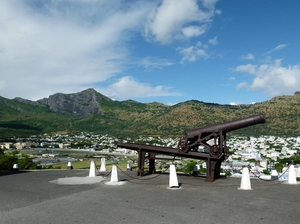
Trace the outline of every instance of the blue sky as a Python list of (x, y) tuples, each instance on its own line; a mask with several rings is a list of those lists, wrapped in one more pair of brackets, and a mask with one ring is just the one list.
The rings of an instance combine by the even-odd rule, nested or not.
[(269, 0), (160, 0), (38, 0), (0, 0), (0, 96), (8, 98), (20, 97), (32, 100), (38, 100), (58, 92), (63, 93), (73, 93), (91, 88), (115, 100), (124, 100), (131, 99), (145, 103), (156, 101), (170, 105), (189, 100), (194, 100), (222, 104), (247, 104), (265, 101), (279, 95), (292, 95), (300, 89), (300, 5), (298, 0), (279, 1)]

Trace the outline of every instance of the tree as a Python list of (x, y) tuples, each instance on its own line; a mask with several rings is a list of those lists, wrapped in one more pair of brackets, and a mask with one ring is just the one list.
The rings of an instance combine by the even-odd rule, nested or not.
[(226, 176), (231, 176), (232, 175), (230, 171), (231, 170), (227, 170), (225, 173)]
[(19, 169), (22, 170), (36, 169), (40, 164), (38, 163), (34, 163), (31, 158), (27, 155), (23, 154), (19, 155), (19, 151), (16, 150), (12, 152), (4, 153), (2, 149), (0, 152), (0, 171), (9, 171), (13, 169), (14, 164), (18, 164)]
[(264, 171), (263, 169), (263, 174), (268, 175), (270, 175), (270, 171), (266, 169)]
[(283, 166), (284, 165), (280, 163), (276, 163), (275, 166), (276, 171), (278, 172), (282, 172)]
[(20, 170), (25, 170), (36, 169), (37, 167), (40, 163), (41, 162), (37, 163), (34, 163), (30, 157), (28, 155), (22, 154), (22, 157), (18, 159), (18, 165)]
[(185, 169), (184, 172), (186, 173), (190, 173), (194, 171), (194, 168), (197, 163), (196, 161), (192, 160), (190, 160), (187, 164)]
[(18, 160), (16, 156), (14, 154), (10, 153), (0, 153), (0, 171), (5, 171), (12, 170), (14, 164), (16, 164)]

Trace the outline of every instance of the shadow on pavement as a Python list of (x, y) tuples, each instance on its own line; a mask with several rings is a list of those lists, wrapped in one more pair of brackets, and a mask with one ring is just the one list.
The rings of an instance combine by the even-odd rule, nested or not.
[(31, 171), (0, 171), (0, 176), (12, 175), (16, 174), (20, 174), (29, 172)]

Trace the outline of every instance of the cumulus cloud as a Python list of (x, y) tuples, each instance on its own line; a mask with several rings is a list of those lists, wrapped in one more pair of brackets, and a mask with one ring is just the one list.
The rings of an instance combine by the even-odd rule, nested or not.
[(185, 37), (190, 38), (199, 36), (205, 32), (206, 30), (206, 26), (190, 26), (182, 28), (182, 32)]
[[(199, 58), (203, 58), (205, 59), (210, 57), (202, 47), (204, 46), (200, 43), (202, 42), (198, 42), (195, 46), (191, 46), (186, 48), (181, 47), (177, 48), (177, 51), (184, 56), (183, 57), (180, 63), (185, 63), (183, 62), (188, 61), (192, 62), (198, 60)], [(205, 45), (204, 48), (206, 47)]]
[(256, 90), (261, 89), (265, 91), (271, 98), (278, 95), (291, 95), (295, 92), (299, 90), (300, 82), (300, 69), (299, 65), (287, 66), (282, 66), (282, 59), (277, 59), (272, 61), (272, 63), (266, 63), (259, 65), (254, 65), (250, 64), (237, 66), (233, 71), (240, 72), (245, 72), (254, 75), (254, 80), (253, 78), (252, 83), (248, 83), (244, 81), (240, 83), (236, 86), (238, 89), (246, 87), (250, 90)]
[(198, 3), (197, 5), (197, 0), (163, 0), (162, 4), (155, 9), (151, 14), (145, 27), (144, 36), (150, 41), (159, 42), (163, 44), (167, 44), (171, 42), (175, 39), (182, 39), (200, 36), (201, 34), (205, 33), (210, 26), (211, 21), (215, 14), (219, 14), (221, 12), (215, 10), (215, 5), (217, 1), (209, 1), (205, 0), (199, 2), (203, 2), (201, 7)]
[(121, 100), (127, 99), (129, 98), (131, 99), (144, 97), (163, 96), (178, 96), (181, 94), (174, 92), (170, 91), (170, 87), (161, 86), (157, 86), (153, 87), (150, 85), (146, 83), (142, 83), (137, 81), (137, 80), (130, 76), (124, 76), (114, 83), (110, 85), (106, 88), (99, 88), (100, 92), (112, 98), (117, 98)]
[(255, 56), (254, 55), (249, 53), (250, 54), (244, 55), (243, 54), (240, 58), (240, 60), (254, 60), (255, 58)]
[(218, 41), (217, 36), (213, 38), (208, 40), (208, 44), (203, 44), (203, 43), (199, 41), (194, 45), (187, 47), (178, 47), (177, 50), (182, 56), (181, 63), (183, 63), (187, 61), (192, 62), (199, 60), (200, 58), (205, 59), (210, 58), (212, 54), (209, 51), (212, 46), (213, 45), (217, 45), (218, 43)]

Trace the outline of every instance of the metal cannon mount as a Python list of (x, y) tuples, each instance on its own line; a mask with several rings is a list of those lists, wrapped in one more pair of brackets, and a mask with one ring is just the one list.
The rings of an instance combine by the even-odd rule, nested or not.
[[(149, 173), (151, 174), (155, 173), (155, 160), (157, 155), (170, 155), (174, 157), (182, 157), (203, 160), (206, 162), (206, 181), (211, 182), (221, 177), (220, 172), (221, 163), (229, 157), (229, 151), (226, 145), (226, 133), (235, 130), (257, 124), (261, 123), (265, 123), (264, 115), (260, 114), (258, 115), (240, 119), (229, 122), (216, 124), (194, 129), (188, 130), (178, 143), (177, 148), (164, 147), (130, 143), (114, 142), (119, 147), (130, 149), (138, 152), (138, 176), (144, 176), (145, 159), (149, 160)], [(206, 150), (199, 150), (199, 146)]]
[(203, 146), (203, 147), (208, 149), (211, 157), (214, 158), (219, 158), (224, 154), (226, 158), (230, 155), (226, 144), (226, 133), (235, 130), (249, 126), (261, 123), (265, 123), (264, 115), (260, 114), (259, 115), (253, 116), (224, 123), (220, 123), (199, 128), (193, 129), (187, 131), (182, 139), (180, 139), (177, 147), (179, 152), (186, 153), (190, 151), (198, 151), (199, 146)]

